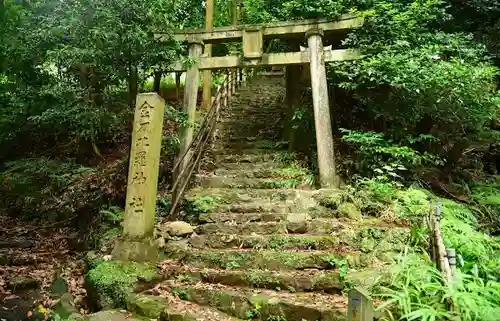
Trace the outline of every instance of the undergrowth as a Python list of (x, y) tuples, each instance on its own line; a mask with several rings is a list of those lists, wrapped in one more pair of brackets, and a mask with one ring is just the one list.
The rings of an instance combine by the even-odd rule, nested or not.
[[(372, 289), (372, 293), (384, 302), (379, 308), (385, 311), (385, 320), (454, 320), (458, 317), (463, 321), (471, 320), (490, 321), (497, 320), (500, 313), (500, 239), (485, 232), (480, 221), (484, 218), (477, 212), (477, 206), (487, 200), (494, 200), (487, 206), (495, 206), (495, 195), (487, 188), (472, 189), (475, 196), (470, 203), (460, 203), (449, 199), (445, 199), (417, 186), (406, 188), (390, 180), (369, 179), (364, 178), (357, 181), (345, 190), (349, 198), (359, 206), (366, 213), (392, 222), (411, 223), (411, 241), (412, 249), (402, 253), (387, 275), (380, 278), (377, 284)], [(441, 202), (442, 216), (440, 224), (445, 247), (457, 249), (457, 278), (452, 284), (446, 284), (426, 254), (429, 239), (426, 218), (430, 211), (434, 210), (437, 202)], [(450, 309), (449, 302), (453, 302), (455, 309)]]

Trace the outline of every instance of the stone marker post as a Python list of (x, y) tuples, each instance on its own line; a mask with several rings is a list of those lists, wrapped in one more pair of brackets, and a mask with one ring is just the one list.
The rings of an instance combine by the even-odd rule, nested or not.
[[(183, 110), (187, 115), (187, 123), (192, 125), (195, 121), (196, 110), (199, 78), (199, 69), (197, 64), (203, 49), (203, 43), (200, 41), (194, 41), (189, 44), (189, 56), (196, 61), (189, 67), (186, 73), (184, 92), (184, 99)], [(185, 155), (193, 139), (193, 126), (187, 126), (181, 129), (181, 137), (180, 148), (177, 160), (178, 162)], [(184, 160), (178, 167), (174, 175), (174, 179), (177, 179), (179, 175), (186, 166), (188, 164)], [(187, 156), (183, 158), (186, 160)]]
[(319, 176), (321, 187), (339, 187), (340, 180), (336, 173), (334, 154), (334, 147), (332, 131), (326, 74), (322, 39), (323, 33), (320, 29), (311, 29), (306, 34), (309, 49), (310, 59), (310, 65), (311, 81), (316, 137), (318, 158)]
[(157, 93), (144, 93), (137, 96), (133, 127), (129, 166), (125, 211), (123, 237), (117, 244), (113, 252), (115, 258), (121, 260), (144, 261), (152, 261), (156, 259), (156, 249), (152, 243), (154, 227), (155, 213), (162, 134), (165, 101)]
[(359, 288), (354, 288), (349, 291), (348, 296), (348, 310), (347, 321), (373, 321), (374, 316), (374, 312), (371, 298), (369, 296), (365, 291)]

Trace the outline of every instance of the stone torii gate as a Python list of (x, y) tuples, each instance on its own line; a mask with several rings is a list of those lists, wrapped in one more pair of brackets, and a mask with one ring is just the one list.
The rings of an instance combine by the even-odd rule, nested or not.
[[(174, 34), (176, 40), (188, 42), (191, 65), (185, 67), (180, 61), (169, 68), (174, 71), (187, 71), (183, 109), (188, 115), (188, 122), (194, 122), (197, 101), (199, 70), (243, 68), (274, 65), (287, 66), (287, 95), (292, 94), (286, 99), (298, 101), (297, 90), (290, 90), (300, 75), (295, 67), (306, 64), (310, 66), (320, 182), (323, 187), (335, 187), (339, 182), (335, 170), (334, 151), (325, 67), (325, 62), (356, 59), (360, 55), (354, 50), (323, 48), (323, 39), (335, 48), (349, 29), (361, 27), (364, 19), (354, 16), (342, 16), (337, 21), (308, 20), (249, 26), (244, 25), (220, 28), (209, 31), (202, 29), (184, 31)], [(155, 93), (145, 93), (137, 95), (132, 137), (123, 234), (113, 251), (114, 258), (122, 260), (147, 261), (154, 261), (158, 252), (152, 241), (154, 226), (155, 210), (165, 101)], [(202, 54), (204, 44), (239, 40), (243, 41), (243, 56), (207, 57)], [(263, 39), (288, 39), (295, 43), (297, 52), (275, 53), (263, 53)], [(189, 167), (184, 158), (188, 151), (193, 140), (193, 126), (187, 126), (183, 129), (180, 153), (177, 173), (182, 173)], [(299, 51), (299, 43), (305, 38), (309, 49)], [(221, 95), (211, 99), (216, 104), (209, 108), (219, 107)], [(226, 102), (232, 91), (227, 88), (225, 98)], [(235, 81), (230, 80), (225, 83), (234, 85)], [(158, 39), (169, 38), (160, 34)], [(197, 162), (190, 164), (192, 170)], [(212, 112), (211, 124), (215, 119)], [(234, 72), (227, 75), (233, 78)]]
[[(318, 162), (320, 183), (322, 187), (338, 187), (339, 181), (335, 168), (334, 151), (326, 74), (325, 69), (325, 62), (357, 59), (360, 55), (356, 50), (348, 49), (324, 49), (323, 40), (337, 46), (349, 30), (361, 27), (363, 23), (363, 18), (351, 15), (344, 15), (334, 21), (324, 20), (312, 20), (292, 21), (258, 25), (241, 25), (218, 28), (209, 31), (205, 29), (191, 29), (177, 32), (173, 35), (175, 40), (188, 43), (189, 54), (191, 63), (189, 67), (179, 61), (168, 68), (173, 71), (187, 71), (185, 85), (184, 110), (188, 115), (188, 122), (194, 122), (197, 99), (199, 75), (199, 70), (241, 68), (250, 68), (262, 66), (271, 66), (310, 65), (311, 80), (318, 158)], [(263, 48), (264, 40), (273, 39), (283, 39), (297, 42), (306, 38), (308, 50), (303, 51), (280, 53), (264, 53)], [(243, 45), (243, 55), (232, 55), (220, 57), (209, 57), (202, 54), (204, 44), (214, 44), (223, 42), (242, 41)], [(193, 128), (188, 125), (183, 134), (179, 156), (185, 154), (193, 138)], [(157, 34), (157, 40), (167, 40), (168, 36)], [(288, 79), (287, 83), (297, 81), (293, 79)]]

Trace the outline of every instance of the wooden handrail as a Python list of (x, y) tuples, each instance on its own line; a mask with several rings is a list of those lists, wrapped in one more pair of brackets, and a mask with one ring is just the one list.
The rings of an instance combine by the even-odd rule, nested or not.
[(252, 76), (252, 73), (243, 73), (241, 69), (228, 72), (222, 84), (218, 86), (215, 94), (212, 98), (209, 110), (202, 120), (198, 132), (188, 147), (185, 153), (178, 158), (172, 170), (174, 173), (179, 170), (181, 164), (184, 164), (181, 171), (177, 174), (171, 188), (172, 192), (172, 197), (171, 208), (169, 214), (170, 219), (176, 218), (177, 212), (185, 191), (193, 174), (198, 166), (205, 151), (208, 141), (213, 138), (215, 129), (220, 117), (221, 106), (227, 108), (229, 104), (229, 100), (236, 89), (240, 87), (242, 83)]

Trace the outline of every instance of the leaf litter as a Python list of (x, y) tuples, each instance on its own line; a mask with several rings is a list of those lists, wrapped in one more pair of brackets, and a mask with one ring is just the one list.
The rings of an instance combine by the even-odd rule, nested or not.
[(76, 237), (76, 230), (67, 227), (61, 228), (44, 225), (35, 220), (29, 222), (15, 218), (0, 215), (0, 241), (3, 245), (0, 249), (0, 307), (4, 310), (12, 310), (17, 307), (7, 304), (9, 300), (22, 299), (22, 293), (18, 293), (12, 284), (15, 279), (35, 280), (32, 283), (37, 285), (37, 294), (35, 302), (31, 302), (33, 306), (43, 305), (48, 308), (52, 307), (58, 300), (51, 294), (51, 285), (57, 277), (65, 280), (68, 291), (74, 298), (75, 306), (84, 308), (86, 293), (84, 285), (84, 265), (82, 253), (75, 251), (70, 244), (71, 240)]

